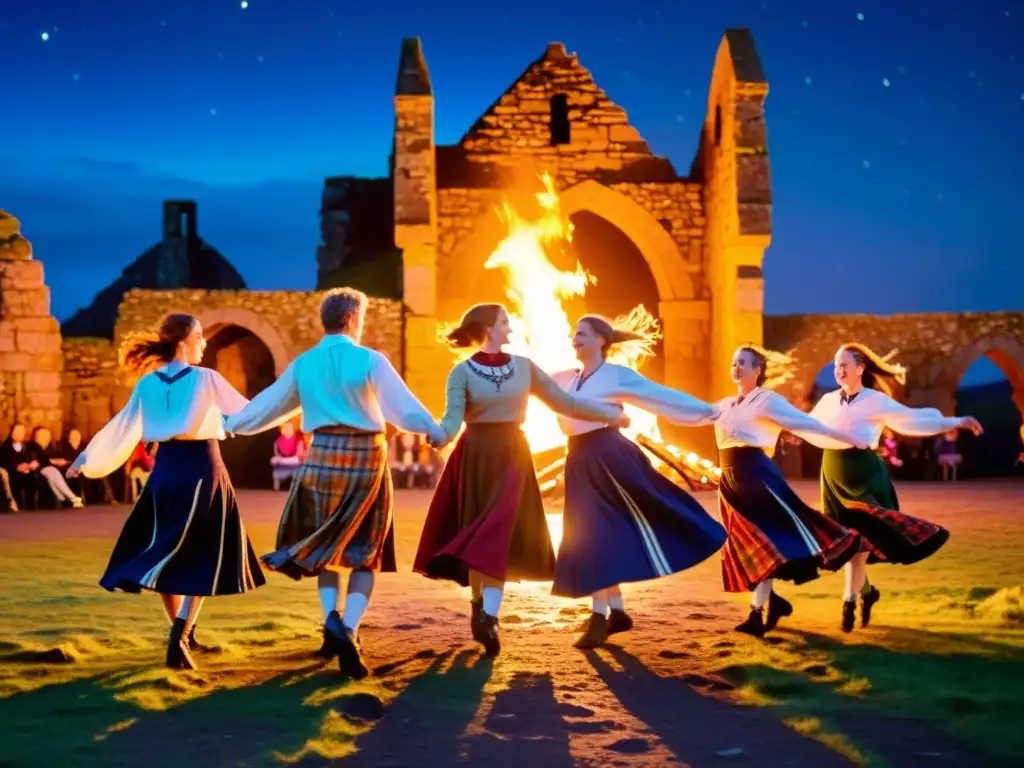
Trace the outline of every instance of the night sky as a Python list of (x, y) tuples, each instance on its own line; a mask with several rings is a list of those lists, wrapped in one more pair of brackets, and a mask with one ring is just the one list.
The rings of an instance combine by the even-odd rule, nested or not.
[(39, 0), (0, 7), (0, 71), (4, 71), (5, 115), (0, 124), (0, 206), (17, 216), (46, 268), (56, 316), (66, 318), (160, 237), (162, 199), (183, 196), (198, 200), (200, 234), (233, 262), (253, 289), (314, 287), (320, 187), (325, 175), (385, 175), (392, 134), (392, 98), (401, 37), (421, 36), (437, 99), (437, 143), (452, 143), (552, 40), (562, 40), (629, 116), (656, 153), (668, 156), (685, 175), (696, 148), (715, 53), (726, 26), (751, 27), (770, 83), (767, 113), (775, 202), (775, 233), (765, 260), (766, 310), (771, 313), (1023, 310), (1024, 265), (1013, 220), (1024, 175), (1024, 6), (1011, 0), (881, 1), (737, 0), (700, 4), (655, 0), (633, 4), (600, 0), (492, 4), (457, 0), (350, 3), (339, 0), (177, 0), (173, 2)]

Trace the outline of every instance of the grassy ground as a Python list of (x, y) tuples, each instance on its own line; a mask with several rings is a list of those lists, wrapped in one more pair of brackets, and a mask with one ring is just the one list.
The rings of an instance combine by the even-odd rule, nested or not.
[[(735, 635), (730, 629), (744, 613), (742, 600), (721, 594), (717, 559), (669, 579), (627, 588), (627, 599), (638, 626), (615, 646), (585, 655), (570, 648), (575, 626), (588, 610), (579, 603), (549, 598), (541, 584), (510, 588), (502, 623), (507, 651), (492, 665), (479, 659), (466, 637), (464, 593), (407, 573), (423, 515), (423, 495), (399, 494), (398, 541), (403, 573), (381, 580), (363, 632), (376, 677), (347, 685), (308, 658), (318, 643), (318, 606), (310, 586), (271, 575), (268, 586), (249, 596), (211, 601), (200, 616), (199, 638), (218, 647), (196, 673), (170, 672), (160, 665), (166, 626), (155, 598), (109, 595), (95, 586), (126, 508), (0, 519), (0, 765), (180, 765), (179, 745), (197, 765), (305, 765), (342, 757), (353, 764), (407, 765), (440, 759), (499, 765), (714, 764), (735, 747), (747, 751), (747, 765), (760, 764), (753, 735), (817, 766), (834, 764), (905, 765), (942, 757), (973, 766), (1018, 759), (1024, 748), (1024, 518), (1016, 485), (901, 487), (905, 508), (925, 510), (954, 533), (939, 555), (913, 568), (876, 567), (869, 574), (883, 591), (875, 627), (845, 637), (836, 630), (842, 578), (831, 575), (800, 588), (778, 587), (796, 605), (797, 615), (765, 642)], [(244, 494), (243, 507), (258, 551), (267, 549), (282, 495)], [(724, 723), (735, 709), (757, 719), (735, 729)], [(828, 747), (825, 757), (812, 751), (811, 743)]]

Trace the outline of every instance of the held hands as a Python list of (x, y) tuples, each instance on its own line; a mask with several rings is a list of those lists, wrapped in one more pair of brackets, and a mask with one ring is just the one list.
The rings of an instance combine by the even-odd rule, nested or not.
[(441, 449), (451, 441), (451, 438), (444, 429), (439, 426), (434, 426), (428, 434), (427, 437), (427, 444), (436, 450)]
[(970, 416), (960, 418), (959, 429), (965, 429), (971, 431), (976, 436), (980, 436), (984, 431), (982, 426), (978, 420)]

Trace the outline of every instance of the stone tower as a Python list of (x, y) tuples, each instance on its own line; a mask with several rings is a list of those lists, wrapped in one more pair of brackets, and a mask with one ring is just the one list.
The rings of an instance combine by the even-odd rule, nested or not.
[(5, 436), (13, 422), (21, 421), (29, 427), (44, 426), (50, 429), (56, 438), (60, 436), (62, 427), (61, 382), (63, 368), (62, 339), (58, 322), (50, 313), (50, 293), (45, 283), (42, 263), (32, 258), (31, 243), (21, 235), (19, 220), (0, 210), (0, 431)]
[(713, 71), (706, 118), (692, 175), (703, 183), (703, 199), (707, 219), (705, 231), (705, 281), (711, 297), (710, 392), (717, 398), (734, 389), (729, 377), (729, 363), (736, 346), (745, 342), (763, 343), (763, 255), (771, 240), (772, 202), (764, 104), (769, 87), (749, 29), (728, 29), (719, 47)]
[(159, 284), (175, 286), (188, 284), (191, 272), (191, 253), (196, 247), (199, 241), (197, 223), (197, 204), (192, 201), (165, 201), (163, 208), (163, 243), (164, 253), (159, 269), (160, 273), (157, 278)]
[[(421, 384), (436, 377), (436, 293), (437, 271), (436, 256), (438, 207), (434, 134), (434, 99), (429, 75), (419, 38), (409, 38), (402, 41), (394, 102), (395, 116), (393, 153), (391, 158), (394, 200), (394, 243), (403, 253), (403, 296), (406, 312), (406, 340), (405, 379), (416, 392), (430, 391)], [(440, 412), (443, 402), (425, 402), (428, 407)]]

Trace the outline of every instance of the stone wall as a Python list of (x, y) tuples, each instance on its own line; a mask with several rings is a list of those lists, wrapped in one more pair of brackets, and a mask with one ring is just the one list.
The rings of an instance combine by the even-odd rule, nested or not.
[(66, 338), (63, 342), (64, 368), (62, 386), (63, 422), (67, 428), (78, 428), (86, 437), (95, 434), (127, 399), (131, 389), (120, 381), (118, 366), (117, 349), (110, 340), (94, 338)]
[[(590, 72), (580, 65), (576, 54), (568, 54), (561, 43), (551, 43), (541, 58), (534, 62), (470, 129), (459, 143), (469, 162), (512, 167), (522, 166), (526, 159), (532, 160), (538, 167), (551, 172), (561, 186), (571, 185), (588, 178), (661, 181), (673, 180), (678, 176), (667, 159), (654, 156), (638, 132), (630, 123), (626, 111), (615, 104), (595, 82)], [(569, 142), (552, 146), (552, 98), (564, 95), (568, 106)]]
[[(156, 291), (134, 290), (125, 295), (113, 342), (93, 339), (67, 339), (64, 344), (63, 354), (68, 373), (64, 382), (66, 423), (80, 428), (87, 437), (110, 418), (127, 400), (133, 381), (125, 380), (116, 370), (117, 348), (127, 333), (154, 329), (168, 312), (184, 312), (198, 316), (209, 339), (231, 326), (241, 327), (253, 333), (267, 348), (274, 360), (277, 375), (299, 354), (317, 343), (322, 334), (319, 318), (319, 304), (326, 292), (270, 291)], [(403, 369), (403, 313), (401, 302), (371, 298), (364, 329), (363, 343), (384, 353), (401, 373)]]
[(5, 435), (15, 421), (24, 422), (28, 427), (45, 426), (58, 438), (61, 434), (61, 374), (63, 367), (60, 329), (57, 320), (50, 313), (50, 292), (45, 283), (42, 263), (32, 258), (31, 243), (21, 235), (19, 220), (0, 210), (0, 433)]
[(951, 413), (955, 407), (955, 394), (966, 371), (980, 357), (987, 356), (1001, 368), (1013, 386), (1015, 403), (1024, 411), (1024, 313), (1013, 312), (959, 314), (949, 313), (900, 314), (888, 316), (866, 315), (804, 315), (770, 316), (764, 318), (764, 343), (774, 350), (792, 351), (797, 367), (796, 376), (783, 391), (796, 401), (805, 402), (812, 396), (815, 378), (833, 358), (839, 346), (847, 342), (861, 342), (884, 355), (896, 349), (895, 360), (908, 368), (906, 390), (902, 395), (913, 405), (930, 405)]

